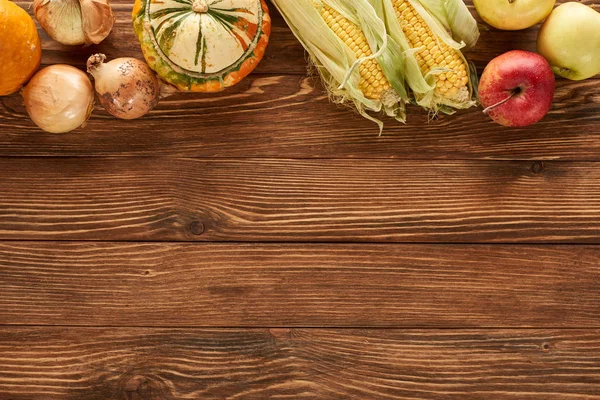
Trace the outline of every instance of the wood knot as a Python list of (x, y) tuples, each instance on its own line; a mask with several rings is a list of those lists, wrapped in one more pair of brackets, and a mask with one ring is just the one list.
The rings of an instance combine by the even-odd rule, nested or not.
[(544, 163), (541, 161), (537, 161), (533, 163), (531, 167), (531, 171), (535, 174), (539, 174), (543, 171), (544, 167)]
[(134, 393), (139, 393), (140, 389), (147, 383), (147, 379), (145, 377), (141, 376), (134, 376), (127, 381), (124, 386), (124, 390), (126, 394), (128, 399), (132, 399), (135, 397), (132, 397)]
[(203, 234), (205, 230), (205, 228), (204, 224), (200, 221), (195, 220), (191, 223), (189, 227), (191, 233), (198, 236)]
[(123, 400), (175, 400), (171, 390), (172, 385), (160, 376), (149, 371), (143, 372), (138, 370), (131, 372), (124, 376), (119, 387), (119, 394), (118, 399)]
[(547, 342), (543, 342), (545, 343), (542, 343), (541, 347), (543, 351), (549, 351), (551, 347), (551, 344)]

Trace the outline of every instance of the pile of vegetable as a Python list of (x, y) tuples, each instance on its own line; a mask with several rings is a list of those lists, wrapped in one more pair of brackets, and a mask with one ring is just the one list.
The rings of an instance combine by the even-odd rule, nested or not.
[[(22, 91), (26, 109), (33, 122), (46, 132), (65, 133), (84, 126), (93, 111), (96, 97), (107, 112), (118, 118), (129, 120), (142, 117), (151, 111), (161, 99), (177, 92), (217, 92), (236, 84), (254, 70), (264, 55), (269, 39), (271, 28), (270, 14), (264, 0), (166, 0), (159, 2), (148, 0), (137, 0), (133, 12), (134, 29), (138, 35), (146, 61), (125, 57), (106, 62), (105, 54), (92, 54), (88, 60), (86, 69), (93, 81), (82, 71), (72, 66), (60, 64), (47, 67), (34, 74), (39, 67), (41, 59), (41, 45), (35, 24), (27, 13), (9, 0), (0, 0), (0, 56), (6, 61), (0, 64), (0, 95), (12, 94), (26, 84)], [(41, 27), (55, 40), (66, 45), (85, 45), (98, 44), (108, 36), (114, 24), (114, 16), (108, 0), (34, 0), (34, 13)]]
[[(592, 8), (576, 2), (566, 3), (554, 9), (555, 0), (524, 1), (474, 0), (477, 11), (485, 22), (499, 29), (516, 30), (530, 27), (545, 20), (538, 35), (538, 54), (524, 51), (509, 52), (491, 61), (483, 72), (479, 84), (474, 66), (467, 60), (461, 51), (475, 45), (479, 37), (478, 25), (462, 0), (272, 0), (309, 55), (311, 64), (319, 74), (332, 101), (349, 105), (382, 128), (385, 115), (403, 123), (407, 120), (407, 104), (417, 105), (431, 115), (448, 114), (482, 104), (487, 115), (504, 126), (525, 126), (538, 121), (551, 109), (555, 74), (571, 79), (585, 79), (600, 73), (600, 14)], [(149, 113), (162, 98), (177, 92), (218, 92), (238, 83), (254, 70), (265, 54), (271, 32), (271, 21), (265, 0), (136, 0), (132, 14), (134, 30), (139, 40), (145, 61), (126, 57), (107, 62), (104, 54), (92, 54), (87, 63), (87, 73), (67, 65), (52, 65), (36, 73), (41, 61), (41, 45), (34, 21), (25, 11), (9, 0), (0, 1), (0, 97), (22, 89), (26, 109), (32, 120), (45, 131), (57, 133), (68, 132), (85, 124), (93, 111), (96, 98), (108, 113), (120, 119), (137, 119)], [(90, 45), (99, 43), (109, 36), (115, 21), (109, 0), (34, 0), (33, 9), (40, 26), (55, 40), (66, 45)]]

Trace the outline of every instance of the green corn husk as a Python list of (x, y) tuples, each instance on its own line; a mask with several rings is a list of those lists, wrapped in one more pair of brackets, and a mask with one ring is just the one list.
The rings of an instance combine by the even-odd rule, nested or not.
[(467, 48), (475, 46), (480, 34), (478, 28), (477, 23), (462, 0), (419, 0), (423, 7), (429, 11), (447, 30), (451, 32), (453, 38), (464, 43)]
[(460, 50), (467, 46), (472, 46), (477, 42), (479, 35), (477, 24), (462, 0), (408, 0), (413, 7), (425, 21), (436, 36), (449, 46), (457, 50), (468, 67), (466, 76), (470, 76), (468, 87), (469, 95), (450, 99), (439, 95), (435, 91), (435, 75), (450, 71), (445, 68), (434, 68), (425, 75), (421, 71), (414, 55), (419, 49), (412, 49), (403, 32), (394, 10), (392, 0), (369, 0), (379, 17), (385, 21), (387, 32), (402, 49), (406, 83), (412, 91), (416, 103), (432, 113), (443, 112), (449, 114), (453, 113), (455, 109), (466, 109), (476, 104), (475, 98), (476, 88), (476, 75), (473, 65), (468, 63)]
[[(320, 75), (329, 93), (330, 99), (337, 103), (350, 104), (363, 116), (377, 123), (382, 131), (383, 121), (368, 113), (383, 113), (402, 122), (406, 120), (405, 105), (410, 100), (405, 84), (405, 76), (404, 63), (400, 62), (403, 57), (403, 50), (387, 32), (384, 20), (380, 18), (368, 0), (313, 0), (287, 0), (272, 0), (288, 24), (294, 34), (303, 45)], [(353, 52), (329, 27), (322, 17), (317, 7), (324, 3), (331, 7), (362, 29), (373, 54), (370, 58), (357, 59)], [(359, 88), (360, 76), (357, 65), (371, 58), (376, 58), (392, 88), (382, 96), (381, 100), (367, 99)]]

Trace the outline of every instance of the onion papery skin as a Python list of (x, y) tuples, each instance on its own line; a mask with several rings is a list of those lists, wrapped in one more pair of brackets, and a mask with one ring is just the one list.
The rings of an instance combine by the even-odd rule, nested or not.
[(55, 133), (66, 133), (85, 125), (93, 109), (94, 101), (94, 92), (91, 82), (85, 73), (78, 69), (68, 65), (58, 64), (41, 69), (30, 81), (22, 91), (27, 112), (35, 124), (46, 132)]
[(86, 45), (99, 44), (108, 36), (112, 29), (115, 21), (114, 14), (108, 0), (34, 0), (34, 13), (40, 25), (53, 40), (65, 45)]
[(118, 118), (130, 120), (142, 117), (151, 111), (159, 103), (161, 91), (161, 83), (156, 75), (144, 61), (127, 57), (115, 59), (105, 63), (104, 61), (106, 57), (102, 54), (95, 54), (88, 61), (88, 71), (94, 78), (94, 86), (100, 102), (107, 112)]
[(34, 0), (34, 13), (40, 25), (49, 36), (56, 41), (62, 44), (69, 45), (81, 45), (85, 43), (85, 38), (82, 19), (81, 8), (78, 0)]

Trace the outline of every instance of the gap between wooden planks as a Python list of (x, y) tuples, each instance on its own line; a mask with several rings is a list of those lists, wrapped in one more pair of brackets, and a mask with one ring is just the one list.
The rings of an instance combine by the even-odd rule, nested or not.
[(0, 327), (0, 397), (13, 400), (132, 399), (161, 400), (190, 399), (407, 399), (581, 400), (600, 398), (600, 338), (595, 330), (378, 330), (290, 329), (179, 329)]
[(566, 243), (600, 243), (600, 169), (596, 163), (503, 161), (441, 161), (434, 163), (397, 160), (184, 159), (183, 158), (0, 158), (0, 179), (3, 183), (0, 201), (0, 239), (11, 240), (190, 241), (295, 242), (361, 242)]

